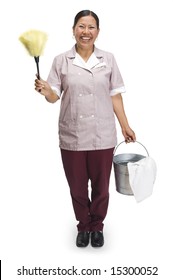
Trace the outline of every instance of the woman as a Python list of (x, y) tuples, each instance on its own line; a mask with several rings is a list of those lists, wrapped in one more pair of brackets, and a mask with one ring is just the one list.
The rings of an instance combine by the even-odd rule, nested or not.
[[(135, 140), (135, 134), (129, 125), (125, 113), (121, 94), (125, 91), (123, 81), (114, 57), (111, 53), (106, 52), (95, 47), (94, 43), (99, 33), (99, 18), (93, 11), (85, 10), (80, 12), (75, 16), (73, 28), (73, 33), (76, 43), (72, 49), (55, 57), (47, 81), (35, 79), (35, 89), (43, 95), (48, 102), (54, 103), (61, 98), (61, 104), (59, 120), (59, 135), (62, 160), (64, 169), (69, 186), (74, 210), (77, 221), (79, 222), (77, 226), (78, 230), (76, 241), (77, 247), (86, 247), (89, 243), (90, 237), (92, 247), (100, 247), (104, 245), (103, 226), (103, 222), (106, 216), (107, 212), (109, 196), (109, 182), (112, 165), (113, 151), (116, 144), (116, 138), (115, 115), (116, 115), (122, 129), (122, 133), (127, 143)], [(89, 179), (91, 182), (91, 199), (88, 193), (88, 185)]]

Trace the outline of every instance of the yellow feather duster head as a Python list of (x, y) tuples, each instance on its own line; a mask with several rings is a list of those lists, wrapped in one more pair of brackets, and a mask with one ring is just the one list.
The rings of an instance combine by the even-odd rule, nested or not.
[(43, 52), (45, 45), (45, 44), (47, 40), (47, 34), (44, 32), (37, 30), (31, 30), (22, 34), (19, 38), (19, 39), (23, 44), (26, 48), (28, 52), (31, 56), (36, 57), (40, 56)]
[(43, 54), (43, 52), (47, 38), (48, 37), (46, 33), (42, 31), (36, 30), (31, 30), (22, 34), (19, 38), (19, 39), (23, 44), (27, 50), (29, 54), (33, 57), (34, 57), (36, 63), (37, 69), (37, 75), (38, 79), (40, 79), (39, 66), (39, 56)]

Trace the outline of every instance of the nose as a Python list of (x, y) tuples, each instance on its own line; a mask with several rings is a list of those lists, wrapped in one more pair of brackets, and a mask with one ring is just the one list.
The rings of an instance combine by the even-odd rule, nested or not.
[(89, 33), (89, 28), (87, 27), (86, 26), (83, 30), (84, 35), (85, 34)]

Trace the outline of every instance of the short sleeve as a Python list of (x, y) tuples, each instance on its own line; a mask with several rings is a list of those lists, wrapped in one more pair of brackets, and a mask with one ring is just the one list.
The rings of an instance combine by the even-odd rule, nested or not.
[(60, 97), (62, 92), (61, 81), (61, 65), (60, 56), (58, 56), (54, 58), (51, 69), (50, 70), (47, 80), (47, 81), (51, 87), (54, 92)]
[(112, 54), (111, 63), (112, 71), (111, 75), (110, 86), (110, 95), (113, 96), (119, 93), (123, 93), (127, 90), (125, 90), (124, 82), (119, 69), (114, 56)]

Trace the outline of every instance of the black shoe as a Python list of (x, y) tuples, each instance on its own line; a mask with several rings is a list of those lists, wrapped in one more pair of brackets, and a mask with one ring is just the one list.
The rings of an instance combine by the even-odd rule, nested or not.
[(76, 246), (79, 247), (86, 247), (89, 243), (89, 235), (90, 233), (86, 231), (81, 231), (83, 232), (79, 232), (77, 236), (76, 242)]
[(92, 247), (102, 247), (104, 243), (104, 241), (103, 232), (101, 231), (95, 231), (91, 233), (91, 243)]

